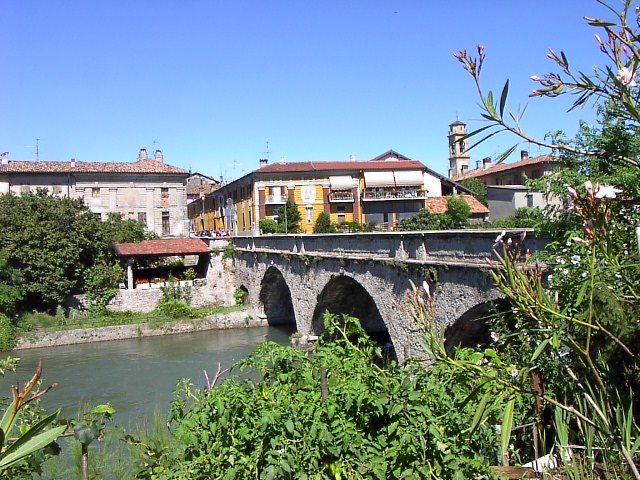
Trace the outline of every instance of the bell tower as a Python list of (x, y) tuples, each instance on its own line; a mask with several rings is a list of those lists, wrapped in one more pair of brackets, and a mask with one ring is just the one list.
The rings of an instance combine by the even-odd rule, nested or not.
[(449, 145), (449, 178), (458, 178), (468, 172), (470, 160), (469, 151), (469, 143), (468, 138), (465, 138), (466, 134), (466, 124), (457, 120), (449, 125), (448, 143)]

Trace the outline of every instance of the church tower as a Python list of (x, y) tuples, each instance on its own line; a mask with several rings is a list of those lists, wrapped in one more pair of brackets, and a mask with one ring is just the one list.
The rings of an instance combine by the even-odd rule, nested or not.
[(466, 126), (463, 122), (457, 120), (449, 126), (448, 142), (449, 144), (449, 160), (450, 164), (449, 171), (449, 178), (457, 178), (468, 172), (470, 160), (469, 151), (469, 143), (468, 138), (463, 138), (467, 135)]

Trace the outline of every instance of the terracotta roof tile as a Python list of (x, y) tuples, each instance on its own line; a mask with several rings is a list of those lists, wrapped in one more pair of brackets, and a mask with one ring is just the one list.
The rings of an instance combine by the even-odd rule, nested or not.
[(552, 163), (557, 161), (550, 153), (536, 157), (530, 157), (524, 160), (510, 163), (500, 163), (487, 168), (488, 169), (475, 169), (468, 172), (464, 175), (456, 179), (457, 180), (479, 177), (509, 170), (521, 168), (530, 165), (545, 163)]
[[(428, 197), (426, 201), (428, 209), (437, 214), (445, 213), (447, 209), (447, 202), (450, 196), (441, 196), (439, 197)], [(461, 195), (460, 197), (470, 206), (472, 214), (485, 213), (489, 213), (489, 209), (480, 202), (474, 197), (470, 195)]]
[(113, 244), (117, 254), (122, 257), (133, 256), (148, 256), (171, 255), (200, 254), (209, 253), (210, 249), (202, 239), (196, 238), (174, 238), (170, 239), (145, 240), (140, 242), (119, 243), (115, 242)]
[(188, 170), (177, 167), (158, 161), (151, 159), (146, 159), (133, 162), (109, 162), (57, 161), (10, 161), (5, 165), (0, 165), (0, 172), (5, 173), (144, 173), (167, 174), (189, 174)]

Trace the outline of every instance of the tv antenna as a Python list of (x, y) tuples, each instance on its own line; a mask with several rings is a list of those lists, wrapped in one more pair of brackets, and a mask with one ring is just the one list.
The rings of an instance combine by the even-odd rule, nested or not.
[(35, 148), (36, 157), (36, 161), (39, 161), (39, 143), (42, 139), (39, 138), (35, 138), (36, 144), (35, 146), (28, 146), (25, 148)]
[(272, 153), (269, 149), (269, 146), (270, 142), (268, 141), (266, 141), (266, 149), (263, 153), (266, 155), (266, 159), (269, 160), (269, 154)]

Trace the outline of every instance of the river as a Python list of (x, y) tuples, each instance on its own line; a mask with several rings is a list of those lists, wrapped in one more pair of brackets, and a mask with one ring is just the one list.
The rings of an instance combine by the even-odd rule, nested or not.
[(225, 368), (245, 357), (260, 343), (268, 340), (287, 345), (292, 330), (273, 327), (257, 327), (226, 330), (211, 330), (197, 333), (121, 340), (16, 351), (10, 354), (21, 359), (17, 371), (0, 378), (0, 396), (10, 396), (10, 385), (18, 379), (22, 384), (31, 377), (40, 358), (43, 363), (43, 378), (45, 386), (57, 381), (58, 385), (43, 397), (43, 406), (49, 411), (61, 408), (63, 417), (74, 418), (81, 403), (95, 404), (110, 403), (116, 410), (115, 421), (124, 426), (134, 424), (144, 417), (149, 417), (156, 405), (163, 411), (167, 410), (176, 381), (181, 378), (190, 378), (195, 385), (200, 387), (205, 384), (204, 369), (211, 379), (215, 373), (219, 363)]

